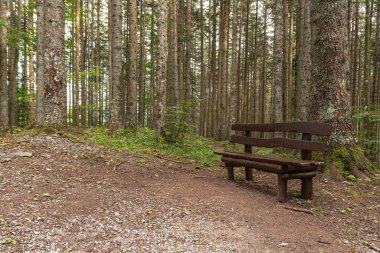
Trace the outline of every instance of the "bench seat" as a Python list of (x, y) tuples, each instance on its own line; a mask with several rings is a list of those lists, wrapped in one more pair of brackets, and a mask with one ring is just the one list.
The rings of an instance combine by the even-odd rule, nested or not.
[(284, 165), (302, 167), (319, 166), (323, 164), (323, 162), (318, 161), (306, 160), (302, 160), (289, 158), (277, 157), (271, 157), (254, 154), (248, 153), (241, 153), (225, 151), (214, 151), (215, 154), (221, 155), (224, 157), (228, 157), (253, 161), (282, 165)]

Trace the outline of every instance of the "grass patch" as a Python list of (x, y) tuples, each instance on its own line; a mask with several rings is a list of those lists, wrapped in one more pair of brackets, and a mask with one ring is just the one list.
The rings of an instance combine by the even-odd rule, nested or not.
[(126, 151), (130, 152), (160, 155), (164, 155), (174, 157), (187, 159), (191, 161), (198, 162), (204, 166), (213, 167), (214, 162), (221, 158), (217, 155), (213, 154), (213, 150), (221, 148), (215, 148), (216, 144), (215, 142), (207, 138), (192, 134), (185, 135), (182, 141), (178, 143), (167, 143), (151, 129), (147, 128), (127, 129), (123, 129), (115, 131), (111, 131), (105, 128), (90, 128), (85, 131), (83, 137), (87, 140), (107, 147), (121, 151)]

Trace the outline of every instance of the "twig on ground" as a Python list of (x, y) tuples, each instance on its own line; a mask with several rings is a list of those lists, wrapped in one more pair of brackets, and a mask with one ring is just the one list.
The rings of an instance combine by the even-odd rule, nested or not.
[(313, 215), (314, 214), (313, 211), (306, 209), (297, 208), (285, 206), (283, 206), (283, 208), (298, 212), (301, 212)]
[(377, 247), (365, 241), (362, 243), (367, 246), (368, 248), (369, 246), (369, 249), (373, 250), (380, 253), (380, 248)]
[(325, 245), (332, 244), (330, 242), (322, 241), (323, 240), (319, 240), (316, 242), (323, 244), (327, 244)]
[(193, 164), (193, 162), (186, 162), (182, 161), (174, 160), (167, 158), (157, 155), (154, 155), (154, 157), (165, 160), (176, 163), (187, 164)]
[(205, 176), (194, 176), (194, 178), (198, 179), (199, 178), (208, 178)]

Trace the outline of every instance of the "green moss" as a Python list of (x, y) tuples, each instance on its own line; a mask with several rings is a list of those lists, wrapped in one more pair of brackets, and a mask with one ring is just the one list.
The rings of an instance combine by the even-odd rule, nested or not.
[(376, 169), (369, 160), (365, 157), (361, 147), (342, 146), (340, 147), (335, 147), (331, 152), (326, 155), (325, 159), (325, 163), (324, 170), (330, 169), (333, 165), (337, 169), (340, 174), (344, 175), (350, 179), (355, 179), (352, 177), (353, 173), (352, 169), (355, 167), (362, 170), (367, 170), (371, 172), (377, 171)]

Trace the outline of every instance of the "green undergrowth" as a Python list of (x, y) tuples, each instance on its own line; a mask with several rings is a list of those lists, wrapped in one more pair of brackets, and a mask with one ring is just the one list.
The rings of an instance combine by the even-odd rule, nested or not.
[[(220, 160), (220, 156), (213, 153), (213, 151), (221, 151), (226, 150), (234, 152), (244, 152), (244, 145), (231, 144), (227, 141), (217, 141), (194, 134), (186, 134), (176, 142), (168, 142), (163, 138), (156, 134), (154, 130), (147, 128), (139, 128), (123, 129), (112, 131), (106, 128), (78, 128), (72, 127), (57, 129), (46, 127), (39, 127), (37, 128), (20, 128), (14, 129), (12, 133), (7, 133), (8, 137), (13, 137), (36, 136), (42, 134), (54, 135), (54, 134), (66, 137), (75, 142), (79, 141), (103, 146), (114, 150), (145, 154), (163, 156), (179, 159), (184, 159), (199, 164), (206, 167), (217, 168)], [(294, 152), (284, 149), (260, 148), (254, 148), (253, 153), (261, 155), (283, 157), (299, 158), (299, 152)]]
[(204, 165), (202, 166), (213, 167), (219, 156), (214, 154), (215, 144), (212, 140), (193, 134), (187, 134), (177, 143), (169, 143), (156, 134), (154, 130), (148, 128), (126, 129), (111, 131), (105, 128), (90, 128), (84, 131), (83, 138), (94, 143), (116, 150), (156, 155), (161, 155), (179, 158), (183, 158)]

